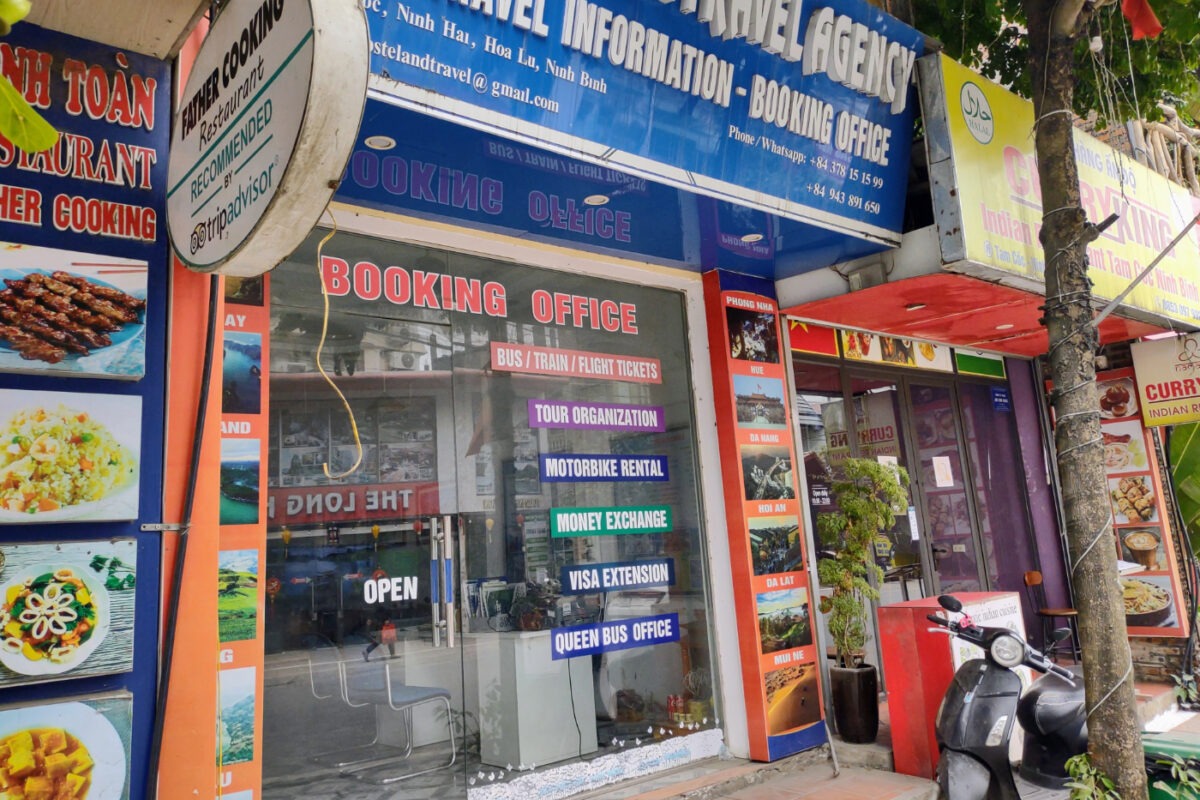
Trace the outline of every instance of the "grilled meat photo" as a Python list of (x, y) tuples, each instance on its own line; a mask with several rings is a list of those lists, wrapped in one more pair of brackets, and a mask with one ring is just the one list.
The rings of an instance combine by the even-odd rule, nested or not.
[(52, 275), (34, 272), (20, 280), (4, 279), (5, 289), (0, 291), (0, 339), (25, 359), (59, 364), (69, 354), (83, 356), (113, 344), (109, 334), (120, 330), (124, 325), (137, 322), (146, 302), (114, 288), (93, 283), (83, 277), (56, 270)]

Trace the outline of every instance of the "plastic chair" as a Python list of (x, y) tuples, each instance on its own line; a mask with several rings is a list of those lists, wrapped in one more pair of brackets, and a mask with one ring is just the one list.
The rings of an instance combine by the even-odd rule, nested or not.
[(1076, 663), (1080, 663), (1080, 651), (1078, 645), (1077, 617), (1079, 613), (1073, 608), (1053, 608), (1047, 607), (1044, 590), (1042, 573), (1036, 570), (1024, 572), (1024, 582), (1030, 601), (1042, 623), (1042, 642), (1051, 658), (1057, 662), (1059, 644), (1052, 643), (1051, 633), (1065, 621), (1071, 632), (1071, 637), (1065, 640)]
[(450, 753), (448, 761), (425, 769), (389, 774), (367, 773), (373, 766), (354, 765), (343, 769), (343, 773), (369, 783), (384, 785), (451, 767), (456, 761), (455, 737), (449, 692), (443, 688), (405, 685), (392, 670), (393, 661), (359, 663), (343, 662), (341, 668), (346, 703), (352, 707), (375, 705), (377, 709), (386, 708), (403, 713), (407, 745), (403, 749), (403, 758), (408, 758), (413, 752), (413, 734), (412, 711), (417, 706), (432, 702), (444, 704)]

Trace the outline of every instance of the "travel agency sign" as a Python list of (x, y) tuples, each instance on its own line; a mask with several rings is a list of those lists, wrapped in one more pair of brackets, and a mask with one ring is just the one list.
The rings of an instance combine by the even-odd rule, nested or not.
[(402, 106), (688, 190), (768, 211), (862, 239), (889, 244), (899, 243), (915, 101), (910, 82), (924, 38), (916, 31), (861, 0), (828, 0), (815, 4), (793, 0), (639, 0), (544, 0), (417, 2), (365, 1), (371, 35), (371, 87)]
[(299, 245), (319, 218), (333, 194), (351, 153), (365, 101), (368, 41), (364, 13), (358, 0), (231, 0), (223, 8), (196, 57), (176, 115), (169, 158), (167, 214), (173, 249), (180, 261), (193, 270), (251, 277), (272, 269)]

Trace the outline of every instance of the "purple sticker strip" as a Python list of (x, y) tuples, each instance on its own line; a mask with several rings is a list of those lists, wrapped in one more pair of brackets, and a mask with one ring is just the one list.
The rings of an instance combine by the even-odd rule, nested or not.
[(578, 429), (659, 432), (665, 431), (665, 417), (663, 407), (635, 405), (579, 402), (536, 399), (528, 399), (528, 414), (530, 427), (538, 428)]

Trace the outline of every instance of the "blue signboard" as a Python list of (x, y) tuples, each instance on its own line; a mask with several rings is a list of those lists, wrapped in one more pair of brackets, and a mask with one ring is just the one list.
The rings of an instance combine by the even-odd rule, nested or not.
[(1010, 391), (1005, 387), (991, 387), (991, 396), (993, 408), (996, 411), (1010, 412), (1012, 409), (1012, 401)]
[(572, 595), (638, 589), (673, 585), (675, 580), (674, 563), (672, 559), (650, 559), (633, 562), (614, 562), (594, 564), (565, 565), (561, 569), (561, 591), (563, 595)]
[(658, 455), (639, 456), (634, 455), (584, 454), (540, 454), (539, 459), (539, 477), (542, 482), (615, 482), (638, 481), (664, 482), (669, 480), (667, 457)]
[[(338, 199), (387, 211), (398, 210), (506, 230), (527, 232), (553, 240), (567, 241), (593, 250), (641, 254), (667, 262), (683, 260), (679, 191), (642, 178), (511, 142), (375, 101), (368, 103), (355, 148), (338, 191)], [(587, 198), (603, 198), (603, 205), (588, 205)]]
[(899, 243), (915, 96), (910, 90), (914, 63), (922, 48), (922, 35), (861, 0), (835, 0), (811, 6), (796, 0), (751, 4), (603, 0), (519, 1), (508, 3), (369, 0), (366, 4), (371, 33), (373, 86), (406, 105), (481, 129), (868, 240)]
[(577, 657), (678, 641), (680, 637), (678, 613), (660, 615), (608, 622), (587, 624), (553, 629), (551, 635), (553, 660)]

